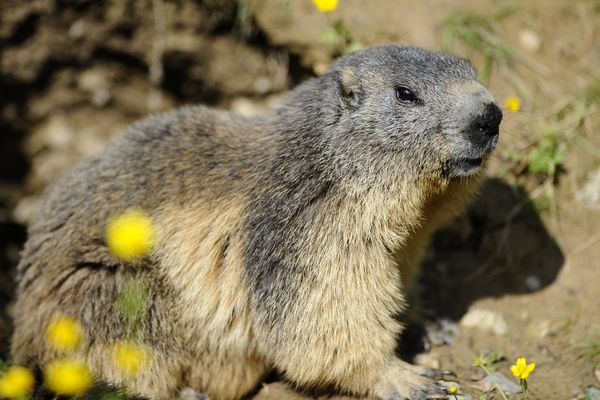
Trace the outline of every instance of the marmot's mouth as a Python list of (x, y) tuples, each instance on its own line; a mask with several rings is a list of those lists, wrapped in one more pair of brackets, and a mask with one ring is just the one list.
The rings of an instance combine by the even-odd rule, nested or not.
[(483, 157), (476, 158), (458, 158), (450, 160), (447, 164), (444, 172), (448, 177), (453, 178), (467, 177), (477, 173), (480, 169), (483, 163)]
[(464, 167), (466, 169), (475, 168), (479, 168), (483, 162), (483, 158), (465, 158), (457, 160), (457, 164)]

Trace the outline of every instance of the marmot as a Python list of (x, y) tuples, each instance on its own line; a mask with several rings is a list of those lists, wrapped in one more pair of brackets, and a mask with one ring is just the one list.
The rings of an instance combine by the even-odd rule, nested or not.
[(41, 366), (55, 355), (42, 335), (50, 317), (60, 312), (79, 319), (90, 342), (85, 356), (97, 375), (112, 383), (120, 379), (106, 352), (109, 345), (125, 335), (126, 328), (114, 302), (131, 272), (106, 248), (105, 229), (108, 218), (132, 207), (147, 211), (156, 225), (156, 243), (138, 273), (148, 289), (147, 312), (139, 337), (154, 353), (151, 366), (126, 383), (133, 392), (155, 399), (174, 399), (184, 387), (208, 394), (211, 399), (239, 399), (257, 386), (268, 371), (275, 369), (297, 388), (334, 388), (339, 392), (382, 399), (418, 399), (445, 394), (436, 374), (401, 361), (394, 353), (403, 328), (398, 316), (406, 306), (406, 298), (431, 233), (464, 207), (478, 187), (487, 158), (496, 146), (502, 113), (491, 94), (478, 82), (475, 68), (464, 59), (411, 47), (388, 45), (357, 51), (342, 58), (319, 77), (309, 80), (290, 92), (282, 106), (260, 117), (249, 118), (200, 106), (183, 108), (145, 119), (111, 142), (101, 154), (82, 163), (53, 187), (31, 227), (19, 267), (12, 353), (16, 362)]

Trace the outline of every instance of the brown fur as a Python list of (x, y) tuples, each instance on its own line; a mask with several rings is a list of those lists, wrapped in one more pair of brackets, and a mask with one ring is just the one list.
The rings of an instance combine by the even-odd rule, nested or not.
[[(390, 46), (361, 51), (342, 60), (329, 73), (298, 88), (281, 108), (255, 120), (199, 107), (182, 109), (146, 120), (109, 145), (103, 154), (82, 164), (52, 189), (38, 218), (32, 226), (19, 271), (12, 352), (17, 362), (42, 366), (56, 356), (42, 336), (50, 317), (59, 312), (79, 318), (85, 329), (90, 347), (80, 354), (105, 381), (126, 384), (130, 390), (155, 399), (172, 399), (188, 387), (219, 399), (238, 399), (253, 389), (271, 369), (278, 369), (295, 387), (333, 387), (343, 392), (383, 399), (416, 398), (444, 393), (440, 386), (421, 375), (424, 371), (395, 357), (396, 342), (403, 329), (398, 317), (407, 306), (407, 294), (416, 278), (419, 263), (432, 232), (463, 208), (480, 183), (482, 167), (471, 170), (472, 159), (487, 156), (495, 144), (495, 137), (482, 124), (494, 99), (476, 82), (473, 68), (465, 61), (416, 49)], [(146, 316), (135, 338), (152, 353), (150, 365), (133, 379), (123, 379), (108, 352), (112, 343), (127, 337), (128, 329), (115, 304), (117, 296), (132, 277), (145, 283), (149, 293)], [(114, 257), (105, 246), (104, 234), (107, 218), (130, 207), (141, 208), (150, 214), (157, 228), (157, 241), (151, 254), (139, 263), (137, 272)], [(402, 83), (420, 89), (418, 101), (395, 99), (396, 76)]]

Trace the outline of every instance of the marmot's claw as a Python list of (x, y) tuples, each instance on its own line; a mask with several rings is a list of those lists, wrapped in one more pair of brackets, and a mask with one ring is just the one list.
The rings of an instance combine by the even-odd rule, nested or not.
[(410, 400), (419, 400), (442, 399), (450, 399), (449, 394), (448, 388), (449, 386), (447, 382), (433, 382), (419, 389), (411, 391), (410, 396)]
[(460, 384), (446, 379), (457, 376), (452, 371), (430, 368), (423, 368), (408, 364), (401, 360), (396, 360), (396, 363), (392, 365), (378, 385), (386, 385), (382, 388), (375, 386), (375, 392), (379, 399), (386, 400), (427, 400), (432, 399), (463, 400), (465, 399), (460, 392)]
[(456, 377), (456, 375), (453, 371), (431, 368), (425, 368), (421, 370), (420, 375), (431, 379), (437, 379), (435, 380), (444, 379), (450, 377)]

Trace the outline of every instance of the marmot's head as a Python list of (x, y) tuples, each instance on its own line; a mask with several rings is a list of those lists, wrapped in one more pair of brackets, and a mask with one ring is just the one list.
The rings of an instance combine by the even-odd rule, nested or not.
[(341, 59), (323, 77), (330, 85), (323, 103), (324, 124), (328, 127), (325, 134), (334, 137), (335, 153), (342, 169), (344, 164), (373, 169), (367, 165), (377, 165), (376, 171), (391, 171), (405, 175), (435, 177), (444, 180), (467, 177), (478, 173), (487, 157), (496, 147), (502, 113), (491, 94), (477, 80), (477, 72), (467, 60), (412, 47), (382, 46), (355, 52)]

